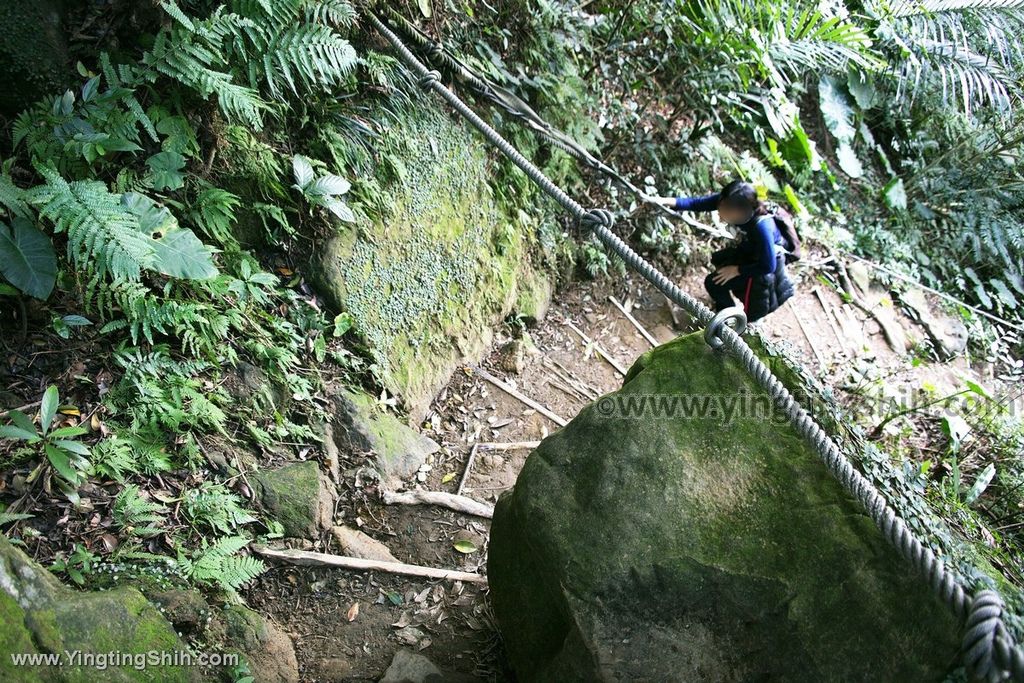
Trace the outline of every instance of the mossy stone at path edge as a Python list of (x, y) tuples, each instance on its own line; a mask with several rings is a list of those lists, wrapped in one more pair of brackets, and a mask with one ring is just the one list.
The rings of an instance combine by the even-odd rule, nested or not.
[(199, 680), (199, 671), (193, 667), (149, 665), (136, 667), (134, 657), (128, 665), (111, 664), (101, 669), (84, 662), (79, 666), (14, 667), (11, 653), (51, 653), (80, 652), (103, 657), (110, 653), (140, 655), (152, 652), (172, 654), (188, 650), (171, 625), (136, 589), (128, 586), (100, 592), (80, 592), (64, 587), (48, 571), (31, 560), (4, 537), (0, 535), (0, 651), (3, 655), (0, 665), (0, 680), (13, 682), (56, 681), (63, 683), (115, 682), (120, 683), (148, 682), (173, 683)]

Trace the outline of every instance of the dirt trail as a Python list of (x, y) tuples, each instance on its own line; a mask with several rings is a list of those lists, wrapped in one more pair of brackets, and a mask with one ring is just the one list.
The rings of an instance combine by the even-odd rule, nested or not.
[[(511, 680), (488, 605), (486, 590), (467, 584), (410, 579), (389, 575), (275, 566), (246, 594), (251, 606), (271, 615), (295, 639), (302, 681), (377, 681), (399, 648), (419, 650), (441, 668), (492, 681)], [(587, 347), (566, 323), (570, 321), (626, 369), (651, 345), (607, 298), (615, 295), (660, 343), (695, 328), (684, 320), (681, 328), (674, 326), (673, 314), (663, 295), (634, 274), (610, 283), (575, 283), (557, 294), (546, 319), (528, 332), (534, 346), (515, 369), (505, 345), (512, 340), (511, 330), (504, 329), (481, 367), (568, 421), (592, 398), (618, 389), (623, 378), (611, 365)], [(881, 369), (900, 366), (902, 358), (888, 347), (876, 322), (847, 306), (834, 291), (815, 280), (815, 271), (799, 266), (792, 271), (799, 293), (778, 311), (756, 325), (766, 337), (778, 343), (829, 384), (842, 382), (854, 357), (871, 357)], [(457, 373), (437, 398), (422, 431), (442, 445), (422, 488), (455, 493), (474, 442), (536, 442), (558, 428), (555, 423), (474, 374)], [(399, 561), (470, 571), (485, 572), (489, 521), (430, 506), (383, 506), (370, 488), (353, 483), (354, 500), (339, 507), (340, 522), (356, 526), (386, 544)], [(530, 450), (522, 448), (502, 451), (479, 450), (463, 494), (491, 503), (512, 486)], [(703, 269), (696, 269), (676, 280), (684, 290), (703, 297)], [(962, 359), (949, 364), (925, 366), (920, 372), (946, 374), (967, 368)], [(452, 547), (455, 539), (468, 540), (479, 549), (466, 555)], [(822, 302), (839, 313), (839, 319), (826, 315)], [(348, 618), (357, 602), (358, 616)]]

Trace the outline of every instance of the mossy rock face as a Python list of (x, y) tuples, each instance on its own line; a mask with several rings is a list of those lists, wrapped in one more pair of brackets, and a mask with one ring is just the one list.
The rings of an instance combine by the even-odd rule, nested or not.
[(333, 497), (330, 484), (324, 480), (317, 462), (307, 461), (287, 465), (275, 470), (260, 472), (250, 476), (258, 488), (262, 505), (272, 517), (283, 525), (285, 536), (316, 539), (322, 529), (330, 528), (333, 511)]
[[(188, 650), (171, 625), (135, 588), (124, 587), (102, 592), (78, 592), (64, 587), (46, 570), (0, 536), (0, 648), (4, 655), (0, 667), (0, 681), (59, 681), (63, 683), (160, 681), (173, 682), (198, 681), (198, 670), (189, 667), (162, 665), (147, 661), (148, 653), (164, 653), (171, 659)], [(59, 653), (64, 659), (60, 665), (14, 668), (9, 653)], [(67, 653), (82, 653), (81, 658), (69, 661)]]
[[(489, 546), (488, 574), (493, 607), (519, 681), (748, 681), (753, 680), (850, 681), (941, 681), (957, 659), (959, 645), (958, 627), (948, 610), (900, 557), (786, 421), (773, 418), (767, 396), (732, 358), (710, 349), (699, 334), (683, 336), (640, 357), (622, 388), (585, 408), (569, 425), (549, 437), (529, 456), (513, 491), (502, 496), (496, 507)], [(627, 404), (652, 395), (707, 396), (711, 407), (704, 418), (676, 416), (621, 417)], [(728, 424), (722, 419), (728, 401), (745, 401), (745, 417), (734, 410)]]
[(333, 433), (338, 447), (344, 450), (372, 453), (375, 466), (382, 479), (390, 484), (396, 484), (414, 475), (429, 455), (441, 449), (439, 444), (417, 432), (392, 415), (375, 408), (375, 400), (367, 394), (344, 391), (336, 396), (336, 409)]
[(517, 281), (531, 268), (525, 256), (533, 235), (496, 210), (484, 144), (471, 131), (430, 104), (394, 123), (379, 142), (380, 149), (388, 151), (394, 178), (379, 178), (389, 202), (383, 220), (342, 227), (317, 255), (319, 262), (313, 268), (318, 287), (332, 305), (353, 315), (355, 332), (363, 338), (376, 363), (378, 377), (391, 394), (402, 397), (414, 422), (419, 422), (433, 398), (461, 362), (478, 360), (489, 346), (494, 325), (514, 308)]
[(57, 97), (68, 83), (71, 65), (62, 26), (65, 3), (48, 0), (5, 0), (0, 5), (0, 62), (5, 66), (0, 72), (0, 113), (13, 116), (26, 108), (35, 101), (46, 96)]

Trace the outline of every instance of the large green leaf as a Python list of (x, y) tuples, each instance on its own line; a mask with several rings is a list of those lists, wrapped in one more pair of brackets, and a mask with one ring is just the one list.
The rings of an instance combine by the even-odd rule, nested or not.
[(40, 426), (41, 430), (44, 435), (48, 433), (59, 406), (59, 396), (57, 386), (51, 385), (45, 391), (41, 402), (40, 413)]
[(54, 285), (57, 271), (56, 258), (50, 238), (39, 230), (27, 219), (18, 217), (14, 219), (10, 228), (0, 221), (0, 273), (13, 285), (28, 295), (45, 300), (51, 293)]
[(154, 190), (175, 190), (181, 188), (184, 184), (184, 174), (182, 170), (186, 164), (184, 158), (180, 153), (169, 151), (164, 151), (149, 157), (146, 162), (150, 169)]
[(122, 198), (122, 204), (139, 218), (139, 229), (151, 237), (155, 253), (154, 261), (151, 268), (166, 275), (177, 278), (202, 280), (214, 277), (219, 273), (212, 260), (212, 249), (206, 245), (189, 229), (180, 227), (177, 220), (169, 210), (144, 195), (137, 193), (126, 193)]
[(157, 253), (159, 270), (167, 275), (185, 279), (205, 280), (215, 277), (219, 272), (211, 260), (212, 251), (189, 229), (179, 229), (167, 233), (163, 238), (157, 241)]
[(902, 179), (897, 177), (889, 181), (883, 189), (883, 198), (887, 206), (892, 209), (899, 210), (906, 210), (907, 206), (907, 198), (905, 188)]
[(819, 106), (827, 127), (832, 134), (840, 143), (853, 141), (856, 131), (853, 123), (855, 115), (846, 94), (838, 80), (832, 77), (822, 77), (819, 82)]

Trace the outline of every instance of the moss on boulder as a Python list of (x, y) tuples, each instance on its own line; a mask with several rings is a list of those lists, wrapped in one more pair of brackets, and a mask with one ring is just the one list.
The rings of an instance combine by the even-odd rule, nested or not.
[(225, 607), (220, 615), (224, 630), (224, 642), (244, 656), (257, 683), (299, 683), (298, 665), (294, 648), (291, 638), (271, 621), (265, 618), (258, 613), (242, 605), (230, 604)]
[[(0, 535), (0, 650), (4, 653), (0, 666), (0, 681), (56, 681), (67, 683), (103, 681), (128, 682), (144, 681), (181, 682), (198, 680), (198, 670), (189, 667), (152, 664), (144, 660), (150, 652), (165, 653), (170, 658), (188, 650), (171, 625), (134, 587), (124, 587), (102, 592), (79, 592), (64, 587), (48, 571), (31, 560)], [(58, 665), (35, 667), (13, 667), (10, 653), (57, 653), (65, 659)], [(82, 660), (67, 661), (67, 653), (82, 652)]]
[[(529, 456), (513, 491), (501, 497), (495, 511), (489, 549), (488, 571), (493, 607), (519, 681), (703, 680), (941, 681), (958, 656), (958, 627), (948, 611), (903, 561), (790, 426), (775, 415), (767, 396), (732, 358), (711, 350), (697, 334), (681, 337), (640, 357), (622, 388), (587, 407), (569, 425), (548, 438)], [(656, 395), (697, 397), (686, 418), (678, 402), (675, 417), (654, 414), (648, 401), (645, 417), (623, 417), (625, 411)]]
[(321, 531), (331, 527), (333, 512), (333, 499), (332, 486), (324, 478), (317, 463), (313, 461), (306, 461), (286, 465), (275, 470), (263, 471), (250, 476), (259, 490), (259, 497), (263, 507), (274, 519), (282, 524), (285, 536), (316, 539)]
[(333, 436), (338, 447), (343, 450), (372, 453), (375, 467), (382, 479), (389, 484), (395, 484), (413, 476), (430, 455), (440, 449), (439, 444), (412, 429), (393, 415), (377, 409), (373, 397), (361, 392), (353, 392), (345, 390), (337, 394)]
[(414, 423), (420, 420), (434, 397), (461, 361), (479, 359), (491, 343), (493, 326), (514, 308), (517, 283), (531, 267), (526, 256), (532, 235), (496, 209), (484, 145), (469, 130), (430, 104), (414, 113), (404, 116), (383, 135), (379, 146), (389, 152), (394, 173), (379, 179), (389, 200), (385, 219), (344, 227), (319, 251), (313, 270), (320, 290), (335, 308), (352, 313), (357, 331), (375, 359), (377, 375), (388, 391), (403, 398)]

